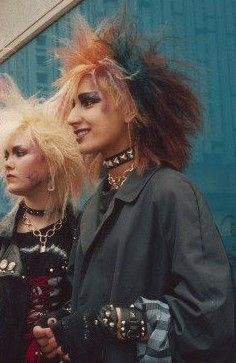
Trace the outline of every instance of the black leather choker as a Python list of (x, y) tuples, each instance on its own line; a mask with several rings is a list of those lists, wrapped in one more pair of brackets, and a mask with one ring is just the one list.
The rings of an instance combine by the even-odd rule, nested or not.
[(107, 169), (111, 169), (118, 166), (128, 162), (132, 160), (134, 157), (134, 151), (133, 149), (129, 147), (129, 148), (103, 161), (103, 166), (107, 168)]
[(41, 210), (33, 209), (27, 206), (23, 200), (21, 203), (21, 207), (23, 210), (25, 212), (32, 215), (37, 216), (43, 216), (47, 213), (46, 212), (45, 210)]

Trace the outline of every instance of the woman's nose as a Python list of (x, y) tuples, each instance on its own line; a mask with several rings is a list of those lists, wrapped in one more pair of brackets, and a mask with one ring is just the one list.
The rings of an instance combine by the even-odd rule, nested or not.
[(10, 158), (9, 158), (6, 160), (5, 161), (4, 165), (6, 170), (13, 169), (15, 165), (14, 164), (13, 160)]
[(70, 113), (68, 118), (67, 121), (69, 125), (73, 127), (78, 124), (82, 122), (82, 118), (80, 108), (79, 110), (79, 106), (75, 106)]

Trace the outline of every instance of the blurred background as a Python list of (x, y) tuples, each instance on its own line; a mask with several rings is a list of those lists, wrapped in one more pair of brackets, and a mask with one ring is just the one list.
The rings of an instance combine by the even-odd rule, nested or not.
[[(146, 33), (156, 37), (160, 28), (171, 38), (163, 43), (162, 50), (174, 59), (182, 60), (194, 66), (190, 72), (196, 81), (194, 87), (201, 97), (204, 108), (204, 128), (202, 132), (194, 142), (193, 157), (189, 166), (185, 171), (198, 186), (205, 195), (223, 237), (226, 248), (236, 272), (236, 121), (235, 117), (236, 111), (236, 0), (126, 0), (130, 13), (137, 20), (139, 28)], [(63, 1), (29, 0), (25, 1), (1, 0), (0, 26), (2, 41), (0, 39), (0, 72), (6, 72), (16, 80), (23, 93), (28, 96), (35, 94), (46, 97), (52, 93), (53, 89), (52, 83), (58, 77), (59, 67), (53, 56), (52, 49), (59, 45), (62, 38), (70, 37), (71, 25), (78, 12), (86, 16), (90, 23), (98, 23), (103, 17), (114, 13), (123, 5), (123, 0), (103, 0)], [(5, 215), (10, 207), (8, 199), (4, 194), (4, 185), (0, 183), (0, 216)], [(22, 41), (22, 34), (28, 34)], [(15, 30), (11, 40), (9, 35)]]

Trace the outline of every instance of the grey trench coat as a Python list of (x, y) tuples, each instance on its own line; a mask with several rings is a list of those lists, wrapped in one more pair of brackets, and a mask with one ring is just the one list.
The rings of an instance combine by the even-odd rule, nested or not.
[[(101, 221), (98, 224), (98, 215), (99, 201), (104, 182), (99, 186), (96, 193), (88, 201), (81, 219), (79, 241), (76, 249), (71, 257), (70, 271), (73, 281), (73, 295), (72, 300), (73, 308), (96, 309), (105, 304), (110, 303), (127, 306), (135, 301), (140, 296), (153, 300), (157, 299), (167, 303), (170, 309), (171, 321), (168, 334), (170, 339), (172, 362), (177, 363), (214, 363), (233, 362), (231, 355), (234, 336), (234, 305), (233, 286), (229, 262), (217, 228), (206, 203), (197, 188), (181, 173), (166, 167), (153, 167), (142, 177), (133, 172), (115, 195)], [(91, 352), (84, 361), (90, 362), (129, 363), (138, 361), (135, 344), (109, 343), (102, 348), (100, 353)], [(159, 362), (157, 357), (153, 357), (152, 362)]]

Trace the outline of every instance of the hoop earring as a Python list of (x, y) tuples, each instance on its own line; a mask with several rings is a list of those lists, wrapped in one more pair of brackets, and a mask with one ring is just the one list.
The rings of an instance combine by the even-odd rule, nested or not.
[(50, 181), (49, 179), (47, 189), (50, 193), (51, 192), (55, 190), (55, 180), (54, 175), (50, 173)]

